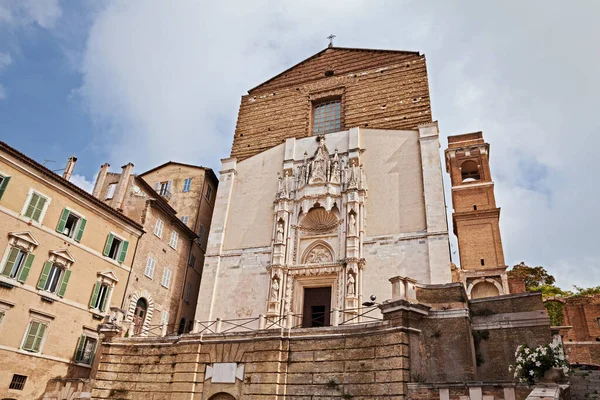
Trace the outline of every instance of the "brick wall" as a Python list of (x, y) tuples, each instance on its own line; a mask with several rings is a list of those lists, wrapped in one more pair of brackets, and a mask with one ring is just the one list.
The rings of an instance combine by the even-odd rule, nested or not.
[[(169, 338), (134, 340), (118, 340), (103, 347), (92, 395), (95, 399), (119, 398), (128, 399), (148, 398), (189, 399), (192, 393), (197, 398), (208, 398), (217, 392), (228, 392), (239, 398), (254, 400), (265, 400), (281, 398), (294, 399), (305, 399), (309, 396), (320, 396), (328, 398), (351, 398), (356, 400), (379, 399), (404, 399), (405, 383), (409, 381), (408, 366), (408, 347), (406, 333), (401, 330), (377, 332), (380, 328), (322, 328), (319, 335), (314, 335), (315, 329), (297, 329), (287, 337), (282, 337), (278, 331), (220, 336)], [(216, 362), (245, 363), (244, 379), (231, 383), (214, 383), (204, 375), (207, 365)]]
[[(344, 127), (366, 127), (380, 129), (415, 129), (418, 124), (432, 122), (425, 57), (413, 52), (376, 51), (331, 48), (320, 53), (242, 96), (231, 155), (240, 161), (277, 145), (292, 137), (300, 138), (311, 135), (311, 98), (331, 94), (340, 95), (342, 100), (343, 122)], [(325, 71), (334, 71), (334, 76), (325, 77)]]

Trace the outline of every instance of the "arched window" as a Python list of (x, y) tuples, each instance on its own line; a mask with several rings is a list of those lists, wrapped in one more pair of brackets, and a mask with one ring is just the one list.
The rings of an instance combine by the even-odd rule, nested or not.
[(134, 334), (138, 335), (141, 334), (147, 311), (148, 305), (147, 301), (143, 298), (139, 298), (136, 304), (135, 312), (133, 316), (134, 328)]
[(464, 162), (461, 166), (461, 170), (462, 182), (470, 182), (480, 180), (480, 175), (478, 166), (475, 161), (469, 160)]
[(236, 398), (229, 394), (224, 392), (221, 392), (211, 396), (209, 400), (236, 400), (234, 399)]

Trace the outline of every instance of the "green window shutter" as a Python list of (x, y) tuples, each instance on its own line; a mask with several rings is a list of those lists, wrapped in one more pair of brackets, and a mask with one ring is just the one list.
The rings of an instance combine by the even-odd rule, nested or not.
[(43, 289), (45, 285), (52, 267), (52, 263), (50, 262), (45, 262), (44, 265), (40, 278), (37, 285), (37, 289)]
[(75, 237), (75, 241), (80, 242), (87, 222), (85, 218), (81, 218), (79, 225), (79, 227), (77, 233)]
[(57, 226), (56, 230), (58, 233), (63, 234), (64, 230), (70, 211), (65, 208), (63, 210)]
[(2, 199), (2, 197), (7, 187), (11, 177), (7, 177), (4, 177), (2, 182), (0, 185), (0, 199)]
[(43, 323), (39, 323), (39, 327), (36, 334), (35, 339), (32, 350), (36, 352), (39, 352), (43, 338), (45, 333), (46, 327)]
[(29, 204), (25, 213), (25, 217), (32, 218), (33, 215), (38, 201), (40, 197), (37, 193), (32, 193)]
[(3, 269), (2, 270), (1, 274), (7, 276), (9, 275), (15, 262), (19, 252), (19, 249), (13, 247), (10, 251), (6, 262)]
[(100, 309), (102, 312), (106, 311), (106, 306), (107, 306), (110, 295), (112, 289), (111, 287), (107, 287), (106, 291), (102, 304), (100, 305)]
[(83, 354), (86, 337), (85, 335), (81, 335), (78, 341), (75, 354), (75, 361), (77, 362), (81, 361)]
[(119, 259), (118, 261), (122, 263), (123, 262), (124, 262), (126, 257), (129, 244), (128, 241), (123, 241), (120, 254)]
[(111, 233), (109, 233), (105, 247), (103, 253), (104, 256), (108, 256), (111, 248), (114, 237), (115, 236)]
[(39, 196), (38, 199), (35, 209), (33, 213), (32, 219), (36, 221), (38, 223), (43, 209), (46, 202), (46, 198)]
[(34, 348), (34, 344), (38, 329), (41, 324), (39, 322), (35, 321), (31, 321), (30, 323), (28, 332), (25, 340), (22, 347), (26, 350), (33, 350)]
[(93, 290), (92, 296), (90, 302), (90, 308), (95, 308), (95, 307), (99, 293), (101, 287), (101, 283), (100, 282), (96, 282), (96, 283)]
[(17, 277), (17, 281), (24, 283), (26, 280), (28, 276), (33, 262), (35, 257), (35, 255), (29, 252), (23, 266), (19, 272), (18, 276)]
[(57, 295), (60, 297), (64, 296), (71, 273), (71, 270), (65, 270), (63, 274), (63, 275)]

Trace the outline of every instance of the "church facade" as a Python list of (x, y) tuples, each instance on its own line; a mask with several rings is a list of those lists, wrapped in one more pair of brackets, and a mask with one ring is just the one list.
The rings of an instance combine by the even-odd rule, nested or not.
[(197, 321), (257, 317), (260, 313), (275, 321), (293, 314), (293, 325), (306, 327), (330, 325), (330, 318), (351, 319), (360, 313), (362, 303), (374, 295), (381, 300), (391, 298), (390, 278), (396, 276), (409, 277), (421, 283), (451, 283), (449, 246), (437, 123), (431, 121), (424, 56), (410, 52), (328, 48), (251, 91), (243, 97), (231, 157), (223, 161), (209, 238), (196, 316)]

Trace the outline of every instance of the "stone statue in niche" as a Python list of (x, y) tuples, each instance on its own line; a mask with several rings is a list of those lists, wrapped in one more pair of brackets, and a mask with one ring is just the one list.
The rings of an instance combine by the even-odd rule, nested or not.
[(348, 223), (348, 235), (352, 235), (350, 236), (356, 235), (357, 231), (356, 226), (356, 218), (353, 211), (349, 214)]
[(283, 221), (279, 221), (277, 224), (276, 233), (276, 242), (279, 243), (283, 243), (284, 235), (284, 230)]
[(355, 291), (355, 281), (354, 277), (352, 273), (348, 273), (347, 278), (347, 295), (350, 296), (354, 296), (356, 292)]
[(279, 297), (279, 281), (277, 278), (273, 278), (271, 285), (270, 300), (273, 301), (278, 301)]
[(311, 264), (328, 263), (333, 261), (330, 251), (324, 246), (320, 245), (313, 248), (305, 259), (305, 263)]
[(336, 147), (332, 163), (331, 169), (330, 182), (335, 183), (340, 183), (340, 164), (337, 147)]

